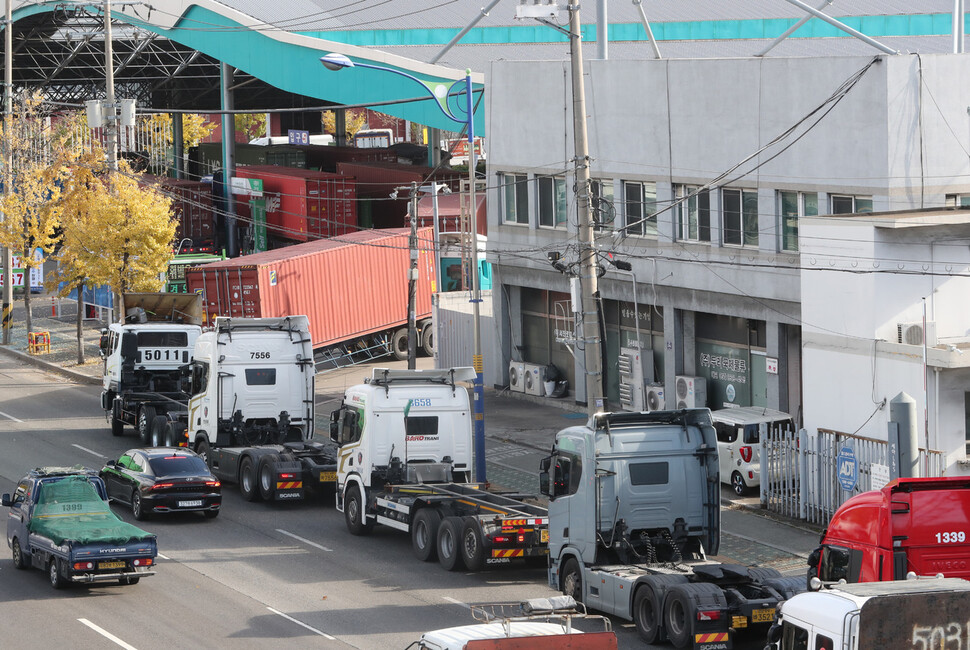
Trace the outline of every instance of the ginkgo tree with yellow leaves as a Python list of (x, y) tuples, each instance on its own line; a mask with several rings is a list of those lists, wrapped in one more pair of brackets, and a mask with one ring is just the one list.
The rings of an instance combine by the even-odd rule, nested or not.
[(25, 272), (24, 293), (27, 332), (32, 331), (29, 278), (31, 269), (40, 267), (44, 261), (36, 259), (34, 253), (39, 248), (47, 255), (55, 248), (58, 239), (61, 209), (59, 198), (64, 179), (67, 174), (65, 140), (64, 133), (53, 127), (48, 119), (49, 109), (40, 93), (21, 94), (14, 103), (11, 118), (0, 129), (0, 145), (13, 164), (2, 170), (2, 182), (7, 190), (0, 199), (0, 211), (5, 216), (0, 224), (0, 245), (7, 247), (20, 258)]

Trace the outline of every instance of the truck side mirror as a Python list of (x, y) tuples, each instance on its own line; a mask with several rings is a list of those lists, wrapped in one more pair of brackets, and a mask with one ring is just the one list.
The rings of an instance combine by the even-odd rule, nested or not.
[(339, 409), (331, 412), (330, 427), (330, 440), (339, 444), (339, 419), (341, 411)]
[(551, 496), (551, 491), (549, 485), (549, 468), (552, 460), (552, 456), (541, 458), (539, 465), (540, 470), (539, 477), (539, 485), (540, 493), (546, 496)]
[(110, 339), (109, 335), (109, 331), (106, 329), (102, 329), (100, 333), (99, 346), (99, 353), (102, 358), (106, 357), (108, 354), (108, 348)]
[(10, 494), (4, 493), (0, 499), (0, 505), (7, 507), (11, 507), (13, 504)]

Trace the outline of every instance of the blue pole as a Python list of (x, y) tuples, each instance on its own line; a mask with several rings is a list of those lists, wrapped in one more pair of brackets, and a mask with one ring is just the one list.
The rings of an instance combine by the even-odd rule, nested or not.
[(474, 147), (474, 106), (472, 93), (471, 70), (466, 70), (465, 82), (468, 148), (469, 192), (469, 223), (472, 252), (472, 267), (471, 271), (473, 295), (474, 344), (473, 363), (476, 373), (474, 384), (474, 435), (476, 480), (480, 482), (486, 481), (483, 363), (480, 321), (480, 306), (481, 302), (477, 237), (477, 206), (475, 181), (476, 155)]

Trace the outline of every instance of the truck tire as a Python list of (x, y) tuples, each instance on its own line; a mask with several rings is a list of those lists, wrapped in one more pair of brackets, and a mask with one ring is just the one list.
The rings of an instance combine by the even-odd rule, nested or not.
[(194, 450), (198, 456), (200, 456), (210, 470), (212, 469), (212, 463), (210, 457), (210, 448), (207, 440), (204, 438), (196, 442)]
[(59, 590), (63, 588), (67, 585), (67, 581), (63, 576), (61, 570), (60, 561), (56, 558), (51, 558), (51, 559), (48, 565), (48, 574), (50, 583), (53, 588)]
[(137, 520), (142, 521), (147, 519), (147, 513), (143, 508), (141, 496), (137, 487), (132, 492), (131, 499), (130, 499), (133, 517)]
[(663, 624), (668, 639), (675, 648), (690, 647), (695, 634), (694, 625), (697, 618), (698, 603), (704, 603), (703, 608), (714, 607), (721, 609), (726, 609), (727, 601), (722, 588), (714, 584), (707, 583), (678, 584), (670, 588), (664, 601), (663, 612)]
[(174, 423), (167, 420), (164, 427), (164, 432), (163, 436), (164, 440), (164, 445), (167, 447), (175, 447), (179, 446), (176, 437)]
[(781, 578), (782, 574), (777, 570), (771, 567), (749, 567), (747, 570), (748, 575), (752, 580), (766, 585), (770, 580)]
[(461, 519), (457, 517), (445, 517), (439, 526), (436, 546), (439, 563), (445, 569), (449, 571), (461, 570), (462, 564), (460, 548), (461, 530)]
[(240, 490), (244, 499), (251, 502), (258, 500), (259, 496), (258, 481), (256, 470), (253, 460), (250, 456), (246, 456), (240, 461), (239, 474), (239, 481)]
[(158, 415), (153, 418), (151, 426), (151, 445), (154, 447), (161, 447), (166, 446), (165, 435), (165, 428), (168, 424), (168, 420), (166, 416), (162, 415)]
[(578, 603), (583, 603), (583, 590), (582, 577), (578, 563), (575, 558), (570, 557), (563, 563), (560, 575), (560, 588), (563, 594), (571, 597)]
[(782, 600), (787, 600), (800, 593), (806, 591), (806, 582), (799, 577), (781, 577), (774, 579), (765, 581), (765, 585), (773, 589), (778, 592)]
[(18, 537), (14, 537), (11, 543), (13, 563), (15, 568), (19, 570), (27, 569), (27, 564), (23, 554)]
[(359, 486), (353, 484), (348, 490), (345, 497), (344, 510), (346, 524), (349, 532), (353, 535), (362, 536), (370, 533), (373, 527), (373, 522), (367, 520), (365, 510), (364, 500)]
[(462, 559), (466, 567), (470, 571), (476, 572), (483, 569), (485, 565), (485, 553), (483, 536), (481, 530), (478, 520), (474, 517), (465, 517), (463, 521), (460, 550)]
[(156, 414), (155, 408), (149, 405), (142, 405), (139, 409), (137, 418), (136, 431), (142, 444), (147, 445), (158, 446), (151, 443), (152, 430)]
[(121, 414), (120, 402), (117, 398), (112, 402), (111, 421), (111, 431), (113, 436), (118, 437), (123, 436), (124, 432), (124, 423), (120, 416)]
[(436, 549), (437, 536), (442, 517), (439, 511), (431, 507), (425, 507), (418, 511), (411, 528), (412, 548), (415, 556), (422, 561), (433, 561), (437, 558)]
[(258, 471), (259, 483), (259, 490), (261, 498), (267, 501), (274, 501), (276, 493), (276, 479), (277, 471), (276, 467), (277, 463), (275, 458), (271, 456), (261, 458)]
[(638, 634), (643, 642), (647, 644), (653, 644), (660, 640), (662, 625), (662, 610), (659, 604), (657, 594), (650, 584), (641, 584), (634, 595), (632, 615)]
[(430, 322), (423, 328), (421, 339), (421, 349), (426, 356), (433, 357), (434, 355), (434, 325)]
[(395, 331), (391, 338), (391, 351), (395, 358), (400, 361), (404, 361), (408, 359), (408, 328), (402, 328)]

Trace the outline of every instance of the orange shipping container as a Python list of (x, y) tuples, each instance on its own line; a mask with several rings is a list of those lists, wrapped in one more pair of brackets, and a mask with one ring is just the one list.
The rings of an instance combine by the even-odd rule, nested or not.
[[(408, 228), (362, 231), (213, 263), (185, 270), (188, 292), (202, 292), (206, 323), (216, 316), (249, 317), (278, 317), (290, 315), (308, 315), (314, 348), (321, 348), (378, 334), (390, 333), (407, 325), (408, 277), (410, 262)], [(416, 297), (416, 320), (430, 319), (432, 283), (435, 276), (431, 228), (418, 229), (418, 279)]]

